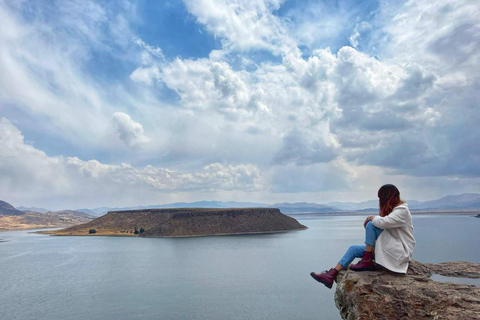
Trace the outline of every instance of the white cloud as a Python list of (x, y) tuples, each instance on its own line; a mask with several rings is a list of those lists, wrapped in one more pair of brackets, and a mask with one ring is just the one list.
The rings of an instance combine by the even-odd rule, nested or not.
[(244, 71), (237, 72), (232, 70), (231, 66), (225, 62), (213, 62), (207, 59), (189, 60), (175, 59), (173, 62), (163, 67), (161, 77), (167, 87), (176, 91), (181, 99), (181, 103), (184, 107), (203, 110), (208, 109), (214, 110), (231, 117), (250, 114), (253, 112), (269, 112), (268, 108), (258, 100), (262, 93), (249, 79), (250, 75)]
[(272, 13), (278, 9), (283, 2), (282, 0), (252, 0), (244, 1), (230, 0), (226, 1), (220, 0), (184, 0), (185, 4), (189, 12), (196, 17), (197, 21), (205, 26), (208, 31), (221, 38), (224, 49), (245, 51), (252, 50), (269, 50), (276, 54), (296, 49), (295, 43), (288, 35), (285, 26), (285, 22)]
[(140, 123), (133, 121), (129, 115), (122, 112), (115, 112), (112, 117), (117, 133), (119, 137), (127, 146), (134, 147), (142, 145), (148, 143), (151, 139), (144, 135), (144, 131), (143, 127)]
[(130, 76), (131, 80), (135, 82), (142, 83), (152, 86), (153, 85), (155, 85), (160, 77), (160, 72), (158, 67), (156, 66), (150, 66), (148, 67), (139, 67), (133, 71), (131, 75)]
[[(270, 144), (278, 147), (273, 153), (272, 158), (275, 163), (295, 162), (300, 165), (330, 161), (341, 154), (351, 157), (353, 153), (342, 145), (355, 130), (367, 132), (355, 134), (357, 147), (366, 143), (360, 139), (371, 140), (380, 130), (390, 130), (398, 132), (415, 125), (434, 124), (433, 117), (437, 119), (442, 115), (420, 100), (431, 87), (436, 78), (419, 68), (401, 66), (380, 61), (350, 47), (343, 47), (336, 55), (327, 50), (316, 50), (310, 58), (305, 60), (295, 55), (286, 55), (281, 65), (263, 64), (253, 72), (235, 71), (225, 62), (213, 62), (207, 59), (188, 60), (176, 59), (162, 68), (162, 79), (167, 87), (177, 92), (182, 106), (196, 110), (215, 112), (226, 115), (227, 121), (233, 121), (237, 127), (246, 124), (257, 123), (270, 134)], [(386, 138), (381, 144), (389, 143)]]

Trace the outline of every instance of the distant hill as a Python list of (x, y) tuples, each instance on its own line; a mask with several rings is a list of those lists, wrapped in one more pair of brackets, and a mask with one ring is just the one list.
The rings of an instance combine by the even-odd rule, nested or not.
[(26, 210), (28, 211), (18, 211), (22, 214), (10, 215), (0, 215), (0, 230), (14, 230), (33, 229), (44, 228), (65, 227), (87, 222), (92, 220), (96, 217), (80, 212), (77, 212), (69, 210), (53, 211), (49, 211), (44, 213)]
[[(332, 202), (324, 204), (300, 202), (296, 203), (279, 203), (271, 204), (250, 202), (220, 201), (212, 201), (180, 202), (167, 204), (143, 206), (121, 207), (105, 207), (77, 209), (73, 211), (81, 212), (98, 217), (103, 215), (110, 211), (135, 210), (160, 209), (163, 208), (249, 208), (253, 207), (262, 208), (278, 208), (284, 213), (288, 214), (311, 213), (317, 213), (321, 214), (325, 213), (346, 212), (374, 212), (378, 211), (378, 199), (361, 202)], [(461, 210), (476, 209), (480, 209), (480, 194), (476, 193), (465, 193), (458, 195), (449, 195), (437, 200), (423, 202), (414, 200), (407, 200), (410, 209), (415, 210), (425, 210), (448, 209)]]
[[(174, 208), (172, 209), (148, 209), (110, 212), (90, 222), (65, 229), (45, 232), (44, 233), (60, 235), (87, 235), (91, 234), (98, 235), (136, 236), (135, 230), (144, 231), (137, 236), (146, 237), (177, 237), (234, 234), (267, 233), (307, 229), (295, 219), (281, 213), (278, 209), (268, 208), (223, 209), (213, 208)], [(91, 230), (95, 230), (94, 234)]]
[(17, 210), (17, 209), (8, 203), (0, 200), (0, 214), (8, 216), (19, 216), (24, 214), (24, 212), (22, 211)]
[[(407, 200), (408, 205), (411, 210), (424, 210), (447, 209), (456, 209), (461, 210), (476, 209), (480, 209), (480, 194), (476, 193), (463, 193), (465, 194), (453, 195), (449, 195), (436, 200), (422, 202), (415, 200)], [(327, 204), (343, 210), (350, 211), (363, 211), (378, 210), (378, 200), (371, 200), (357, 203), (353, 202), (334, 202)]]
[(270, 206), (271, 207), (280, 209), (280, 211), (287, 214), (304, 213), (329, 213), (341, 211), (337, 208), (320, 204), (312, 203), (301, 202), (299, 203), (277, 203)]
[(151, 207), (158, 208), (251, 208), (266, 207), (269, 205), (262, 203), (244, 202), (226, 201), (228, 202), (220, 201), (200, 201), (196, 202), (180, 202), (168, 204), (153, 206)]
[(26, 207), (20, 206), (16, 208), (18, 209), (16, 210), (25, 211), (31, 211), (35, 212), (44, 213), (50, 211), (52, 210), (50, 210), (45, 208), (31, 207)]
[(88, 213), (93, 215), (100, 216), (110, 211), (140, 210), (168, 208), (279, 208), (284, 213), (290, 214), (299, 213), (321, 213), (336, 212), (341, 211), (337, 208), (320, 204), (303, 202), (299, 203), (282, 203), (270, 204), (250, 202), (240, 202), (230, 201), (226, 202), (220, 201), (199, 201), (197, 202), (180, 202), (160, 205), (125, 207), (115, 207), (117, 208), (106, 207), (90, 209), (75, 209), (78, 211)]
[(378, 199), (376, 200), (372, 200), (361, 202), (355, 203), (357, 202), (331, 202), (326, 205), (331, 206), (339, 209), (345, 211), (356, 211), (366, 209), (374, 208), (378, 208), (379, 203)]
[(90, 209), (76, 209), (76, 211), (87, 213), (92, 215), (99, 216), (103, 215), (110, 211), (140, 210), (152, 209), (171, 208), (250, 208), (265, 207), (269, 207), (270, 205), (262, 203), (246, 202), (240, 202), (230, 201), (226, 202), (220, 201), (199, 201), (197, 202), (181, 202), (159, 205), (140, 206), (122, 207), (102, 207)]
[(409, 206), (413, 209), (475, 209), (480, 208), (480, 194), (474, 193), (464, 193), (459, 195), (449, 195), (437, 200), (422, 202), (409, 203)]
[(100, 207), (96, 208), (89, 209), (85, 208), (72, 210), (78, 212), (82, 212), (88, 214), (98, 217), (103, 215), (110, 211), (122, 210), (122, 208), (103, 207)]
[(62, 221), (69, 221), (88, 220), (92, 220), (96, 218), (95, 216), (91, 215), (81, 212), (70, 210), (60, 210), (58, 211), (49, 211), (45, 213), (43, 213), (42, 217), (50, 217), (54, 218), (55, 217)]

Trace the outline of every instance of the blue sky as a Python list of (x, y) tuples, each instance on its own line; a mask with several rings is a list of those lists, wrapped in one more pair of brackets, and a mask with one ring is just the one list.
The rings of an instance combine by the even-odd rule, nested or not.
[(14, 205), (66, 208), (168, 203), (173, 201), (226, 200), (263, 202), (304, 201), (317, 202), (374, 200), (377, 188), (384, 183), (397, 183), (405, 198), (423, 200), (465, 192), (480, 192), (479, 104), (480, 6), (477, 1), (332, 1), (233, 0), (125, 1), (0, 1), (0, 146), (3, 152), (0, 158), (1, 195)]

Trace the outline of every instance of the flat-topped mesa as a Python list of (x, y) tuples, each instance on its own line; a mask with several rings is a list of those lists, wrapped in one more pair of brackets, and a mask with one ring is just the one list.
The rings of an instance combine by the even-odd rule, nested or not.
[(175, 209), (158, 209), (115, 211), (109, 212), (105, 215), (87, 223), (60, 230), (46, 232), (57, 235), (87, 235), (91, 234), (98, 235), (135, 236), (146, 237), (179, 237), (236, 234), (265, 233), (272, 233), (307, 229), (295, 219), (281, 213), (279, 209), (269, 208), (214, 209), (206, 208), (177, 208)]
[(431, 279), (432, 273), (447, 277), (468, 278), (480, 278), (480, 264), (465, 262), (449, 262), (437, 264), (425, 264), (415, 261), (411, 261), (407, 275), (398, 275), (385, 270), (356, 272), (352, 271), (342, 272), (337, 276), (337, 288), (335, 294), (335, 302), (343, 319), (350, 320), (374, 320), (379, 319), (390, 320), (420, 320), (424, 319), (455, 320), (480, 319), (480, 287), (474, 285), (440, 282)]

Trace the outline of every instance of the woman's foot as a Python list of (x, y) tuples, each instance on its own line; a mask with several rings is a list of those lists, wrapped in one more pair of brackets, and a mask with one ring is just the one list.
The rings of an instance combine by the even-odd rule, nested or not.
[(335, 278), (339, 271), (338, 272), (335, 268), (331, 268), (331, 269), (320, 274), (313, 272), (309, 274), (317, 281), (323, 283), (328, 289), (332, 288)]
[(357, 271), (373, 271), (377, 269), (376, 266), (375, 262), (373, 260), (373, 253), (368, 251), (365, 251), (362, 256), (362, 260), (355, 264), (350, 265), (350, 270)]

